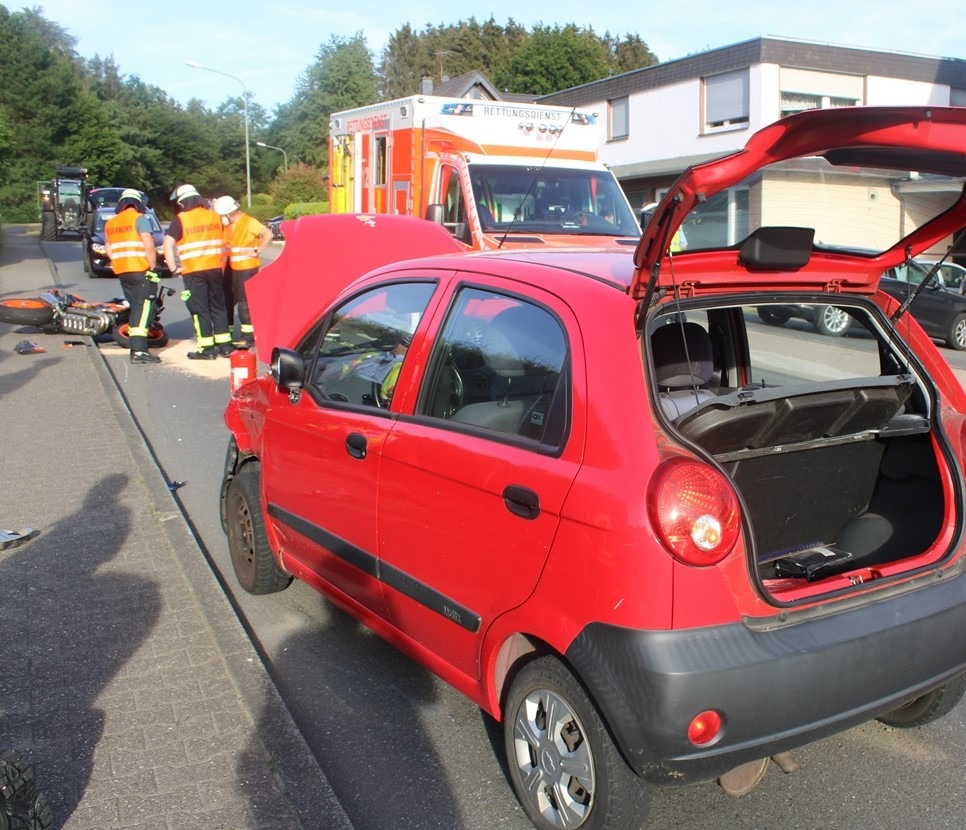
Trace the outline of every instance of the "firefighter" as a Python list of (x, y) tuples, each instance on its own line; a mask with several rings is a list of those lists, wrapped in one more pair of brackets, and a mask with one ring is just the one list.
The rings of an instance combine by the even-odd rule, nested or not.
[(156, 286), (160, 279), (155, 270), (157, 263), (157, 251), (151, 223), (146, 214), (145, 197), (139, 190), (125, 189), (121, 194), (115, 214), (105, 223), (105, 248), (115, 274), (119, 279), (124, 295), (130, 306), (128, 329), (131, 364), (151, 364), (161, 362), (161, 358), (149, 352), (149, 326), (153, 317)]
[(223, 227), (221, 217), (209, 208), (206, 201), (191, 184), (183, 184), (175, 189), (170, 198), (176, 203), (177, 214), (168, 227), (164, 239), (164, 256), (172, 274), (182, 276), (184, 285), (182, 296), (191, 315), (196, 335), (197, 350), (186, 354), (191, 360), (210, 360), (229, 355), (232, 349), (222, 279), (225, 252)]
[(230, 328), (233, 323), (233, 307), (237, 304), (239, 323), (239, 339), (233, 344), (240, 348), (251, 348), (254, 344), (254, 330), (251, 320), (245, 287), (246, 282), (258, 272), (261, 263), (260, 256), (273, 239), (271, 230), (249, 215), (242, 212), (239, 203), (232, 196), (222, 196), (215, 199), (212, 204), (214, 211), (223, 217), (226, 227), (225, 239), (228, 250), (228, 262), (225, 268), (225, 293)]

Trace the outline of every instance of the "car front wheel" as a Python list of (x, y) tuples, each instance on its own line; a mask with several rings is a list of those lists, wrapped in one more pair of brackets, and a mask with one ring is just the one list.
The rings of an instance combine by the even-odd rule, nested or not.
[(260, 490), (260, 476), (256, 464), (247, 464), (241, 468), (231, 481), (226, 494), (225, 517), (230, 555), (234, 571), (240, 585), (249, 593), (258, 595), (276, 592), (286, 588), (291, 581), (290, 577), (279, 568), (270, 550), (261, 503)]
[(818, 332), (826, 336), (840, 336), (844, 334), (848, 328), (851, 320), (850, 316), (846, 312), (839, 308), (834, 306), (822, 306), (819, 310), (818, 316), (815, 324)]
[(966, 314), (957, 314), (950, 324), (949, 331), (946, 341), (949, 347), (958, 350), (966, 350)]
[(514, 680), (508, 696), (504, 720), (504, 737), (511, 781), (521, 804), (534, 825), (541, 830), (565, 828), (588, 830), (609, 830), (643, 826), (650, 804), (650, 789), (625, 763), (594, 705), (580, 683), (562, 663), (553, 657), (542, 657), (526, 665)]

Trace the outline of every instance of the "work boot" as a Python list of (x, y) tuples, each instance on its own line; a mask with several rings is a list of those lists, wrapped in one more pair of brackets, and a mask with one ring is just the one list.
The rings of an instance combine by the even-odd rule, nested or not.
[(130, 355), (130, 362), (134, 364), (155, 364), (161, 362), (161, 358), (146, 351), (132, 351)]
[(231, 343), (222, 343), (216, 347), (219, 355), (223, 357), (229, 357), (232, 351), (233, 351), (233, 347)]
[(217, 359), (219, 353), (217, 349), (213, 347), (208, 348), (200, 348), (196, 351), (187, 353), (187, 358), (191, 360), (213, 360)]

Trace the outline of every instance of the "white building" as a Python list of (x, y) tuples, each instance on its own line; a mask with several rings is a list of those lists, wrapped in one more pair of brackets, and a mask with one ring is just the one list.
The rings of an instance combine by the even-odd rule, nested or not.
[(862, 105), (966, 105), (966, 61), (768, 37), (763, 37), (637, 70), (538, 98), (538, 102), (575, 106), (596, 111), (607, 120), (607, 140), (600, 150), (600, 159), (612, 167), (634, 207), (657, 200), (687, 166), (740, 150), (753, 132), (790, 114), (811, 108)]

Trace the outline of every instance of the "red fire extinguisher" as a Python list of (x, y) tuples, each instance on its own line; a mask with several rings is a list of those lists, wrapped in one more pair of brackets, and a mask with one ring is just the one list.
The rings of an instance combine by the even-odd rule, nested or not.
[(230, 355), (230, 374), (231, 392), (235, 391), (246, 382), (256, 377), (256, 353), (252, 350), (235, 349)]

